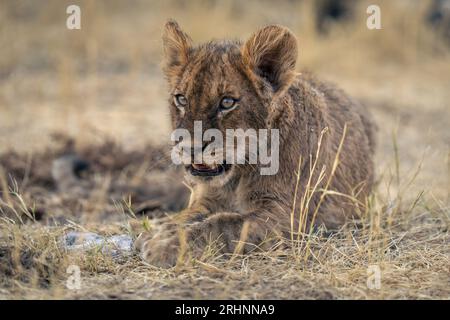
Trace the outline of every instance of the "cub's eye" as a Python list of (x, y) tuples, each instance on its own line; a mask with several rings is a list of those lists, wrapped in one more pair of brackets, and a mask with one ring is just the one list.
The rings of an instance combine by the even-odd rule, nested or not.
[(186, 106), (188, 102), (186, 97), (184, 95), (178, 94), (174, 96), (174, 102), (177, 107), (184, 107)]
[(236, 105), (237, 100), (233, 98), (227, 97), (225, 97), (221, 100), (220, 105), (220, 109), (223, 111), (228, 111), (234, 108)]

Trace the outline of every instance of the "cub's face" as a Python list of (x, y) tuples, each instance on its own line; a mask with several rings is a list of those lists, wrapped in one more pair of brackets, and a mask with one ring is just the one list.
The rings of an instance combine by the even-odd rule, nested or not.
[[(183, 129), (190, 133), (190, 141), (178, 141), (178, 144), (193, 147), (195, 142), (198, 148), (192, 148), (192, 157), (190, 163), (184, 163), (188, 177), (196, 182), (223, 185), (239, 170), (247, 165), (241, 164), (227, 163), (226, 154), (237, 147), (227, 143), (227, 129), (252, 129), (256, 131), (267, 127), (267, 120), (270, 114), (270, 104), (275, 95), (287, 88), (294, 76), (295, 61), (297, 54), (296, 42), (294, 37), (287, 29), (276, 26), (266, 27), (256, 34), (244, 44), (228, 41), (217, 41), (194, 47), (190, 39), (173, 20), (166, 24), (163, 38), (165, 55), (164, 70), (170, 89), (169, 104), (173, 129)], [(209, 128), (220, 132), (223, 139), (223, 147), (214, 149), (214, 160), (209, 159), (203, 152), (205, 161), (194, 161), (195, 153), (202, 153), (214, 139), (202, 139), (203, 135)]]

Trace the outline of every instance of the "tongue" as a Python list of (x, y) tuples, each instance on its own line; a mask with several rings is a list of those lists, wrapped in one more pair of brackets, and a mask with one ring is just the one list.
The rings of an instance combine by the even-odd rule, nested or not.
[(217, 166), (213, 165), (214, 166), (210, 166), (205, 164), (192, 164), (193, 168), (200, 171), (209, 171), (216, 170), (217, 168)]

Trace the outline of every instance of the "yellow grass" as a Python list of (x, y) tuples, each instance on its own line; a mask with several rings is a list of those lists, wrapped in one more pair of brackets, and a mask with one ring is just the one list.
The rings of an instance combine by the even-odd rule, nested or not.
[[(360, 1), (353, 21), (334, 25), (327, 36), (316, 33), (312, 1), (191, 1), (59, 1), (11, 1), (0, 2), (0, 155), (13, 149), (19, 152), (24, 174), (11, 179), (11, 166), (0, 168), (0, 298), (129, 298), (156, 299), (191, 298), (196, 299), (219, 298), (358, 299), (391, 298), (450, 299), (450, 236), (450, 105), (450, 49), (436, 32), (423, 23), (428, 1), (378, 1), (382, 11), (382, 30), (368, 30), (365, 23), (369, 1)], [(54, 191), (46, 189), (49, 208), (66, 214), (67, 223), (57, 226), (32, 221), (39, 210), (36, 193), (43, 191), (36, 184), (36, 162), (48, 166), (45, 148), (56, 149), (59, 142), (51, 137), (55, 131), (74, 136), (77, 149), (101, 144), (110, 137), (125, 150), (142, 150), (150, 143), (167, 145), (170, 130), (165, 83), (159, 68), (162, 53), (160, 37), (163, 24), (169, 18), (175, 18), (196, 42), (225, 37), (245, 38), (263, 24), (277, 23), (289, 26), (298, 37), (300, 48), (298, 70), (309, 69), (322, 78), (333, 81), (368, 106), (379, 126), (377, 156), (377, 187), (360, 219), (351, 222), (330, 236), (292, 224), (292, 242), (299, 241), (293, 234), (302, 235), (301, 244), (292, 250), (276, 248), (269, 252), (240, 256), (246, 230), (232, 259), (220, 256), (212, 243), (199, 261), (189, 261), (167, 271), (144, 264), (136, 255), (118, 260), (102, 255), (97, 249), (82, 255), (65, 252), (57, 242), (66, 230), (93, 231), (103, 234), (134, 233), (130, 225), (136, 223), (130, 199), (110, 205), (108, 187), (118, 182), (143, 186), (154, 171), (143, 155), (140, 165), (118, 170), (108, 168), (96, 174), (96, 190), (86, 202), (73, 204)], [(65, 8), (70, 4), (80, 4), (82, 11), (82, 30), (70, 31), (65, 28)], [(66, 267), (72, 264), (81, 266), (82, 288), (74, 291), (66, 288)], [(367, 288), (368, 268), (372, 264), (381, 268), (381, 289)], [(300, 212), (292, 212), (290, 221), (306, 212), (311, 194), (304, 194)], [(326, 194), (332, 190), (315, 190), (316, 181), (310, 181), (311, 191)], [(106, 163), (115, 163), (120, 157), (108, 154)], [(327, 181), (332, 177), (320, 176)]]

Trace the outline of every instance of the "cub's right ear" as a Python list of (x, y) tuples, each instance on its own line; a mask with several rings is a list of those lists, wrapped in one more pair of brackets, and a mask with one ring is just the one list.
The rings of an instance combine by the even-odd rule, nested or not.
[(188, 35), (182, 31), (178, 24), (175, 20), (169, 20), (165, 25), (162, 40), (163, 38), (164, 58), (164, 64), (163, 69), (167, 76), (172, 76), (182, 67), (187, 63), (192, 46), (192, 41)]
[(242, 49), (242, 52), (244, 60), (256, 74), (268, 81), (276, 92), (287, 88), (295, 77), (295, 66), (298, 53), (297, 42), (296, 38), (290, 30), (284, 27), (276, 25), (270, 25), (258, 31), (246, 41)]

